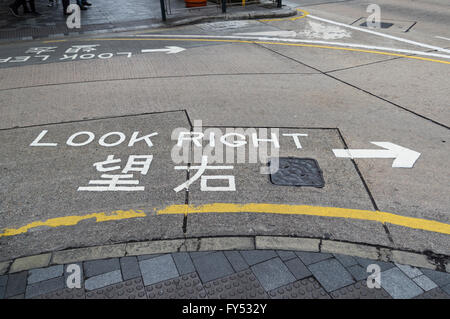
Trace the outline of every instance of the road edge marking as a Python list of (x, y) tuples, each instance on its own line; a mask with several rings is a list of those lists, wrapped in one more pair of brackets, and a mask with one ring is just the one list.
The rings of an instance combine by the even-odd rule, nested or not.
[(80, 221), (95, 218), (96, 222), (100, 222), (127, 219), (141, 217), (145, 217), (146, 215), (143, 211), (139, 210), (130, 210), (126, 211), (122, 210), (118, 210), (108, 213), (103, 212), (99, 213), (95, 213), (79, 216), (70, 216), (60, 217), (48, 219), (44, 221), (37, 221), (30, 223), (18, 228), (4, 228), (2, 233), (0, 233), (0, 237), (6, 237), (13, 236), (25, 233), (31, 229), (44, 226), (51, 227), (69, 226), (73, 226), (79, 223)]
[(423, 230), (450, 235), (450, 224), (419, 218), (403, 216), (385, 212), (354, 209), (331, 207), (300, 205), (274, 204), (260, 203), (238, 204), (232, 203), (214, 203), (196, 206), (192, 205), (171, 205), (165, 208), (155, 211), (157, 215), (174, 214), (186, 214), (213, 213), (261, 213), (291, 215), (301, 215), (340, 218), (352, 219), (379, 222), (383, 224), (392, 224), (414, 229)]

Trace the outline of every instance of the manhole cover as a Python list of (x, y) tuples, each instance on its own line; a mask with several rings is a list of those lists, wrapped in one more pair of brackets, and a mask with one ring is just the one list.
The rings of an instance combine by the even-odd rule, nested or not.
[[(324, 187), (325, 183), (323, 177), (322, 171), (319, 166), (317, 161), (315, 159), (307, 158), (280, 157), (279, 160), (279, 169), (274, 173), (270, 175), (270, 180), (274, 185), (293, 186), (310, 186), (319, 188)], [(270, 161), (269, 165), (272, 172), (275, 161)]]
[[(380, 27), (381, 29), (385, 29), (389, 28), (394, 25), (394, 23), (382, 22), (380, 22)], [(367, 22), (363, 22), (365, 23), (361, 23), (360, 26), (367, 27)]]

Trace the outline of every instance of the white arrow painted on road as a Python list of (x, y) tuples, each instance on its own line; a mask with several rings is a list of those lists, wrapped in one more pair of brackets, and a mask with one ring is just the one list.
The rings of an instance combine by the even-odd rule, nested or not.
[(373, 144), (384, 148), (384, 150), (378, 149), (379, 150), (371, 149), (332, 149), (336, 157), (347, 158), (393, 158), (395, 159), (391, 167), (398, 168), (412, 168), (414, 164), (421, 154), (417, 152), (401, 146), (388, 142), (370, 142)]
[(187, 50), (181, 47), (173, 46), (166, 46), (165, 49), (144, 49), (140, 51), (143, 53), (162, 52), (166, 52), (166, 54), (174, 54)]

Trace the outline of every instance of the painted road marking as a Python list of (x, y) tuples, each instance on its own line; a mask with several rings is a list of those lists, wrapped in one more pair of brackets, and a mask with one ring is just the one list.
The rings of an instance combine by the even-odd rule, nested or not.
[(141, 217), (145, 217), (146, 215), (143, 211), (139, 210), (136, 211), (132, 210), (125, 211), (121, 210), (117, 210), (110, 213), (94, 213), (86, 215), (80, 216), (68, 216), (49, 219), (45, 221), (39, 221), (33, 222), (21, 227), (17, 228), (5, 228), (3, 233), (0, 233), (0, 237), (12, 236), (28, 232), (30, 229), (44, 226), (51, 227), (69, 226), (73, 226), (79, 223), (80, 221), (95, 218), (97, 222), (101, 222), (134, 218)]
[[(176, 38), (181, 41), (209, 41), (203, 39), (221, 39), (252, 40), (250, 41), (237, 41), (235, 42), (252, 43), (260, 43), (264, 44), (268, 42), (258, 42), (261, 41), (274, 41), (289, 42), (287, 43), (267, 43), (269, 44), (288, 45), (291, 43), (302, 43), (333, 45), (333, 47), (326, 46), (303, 45), (306, 47), (315, 47), (333, 49), (340, 49), (345, 50), (345, 47), (356, 48), (404, 53), (415, 55), (429, 56), (450, 59), (450, 55), (446, 55), (434, 53), (419, 51), (386, 47), (375, 46), (351, 43), (332, 42), (317, 40), (310, 40), (286, 38), (257, 37), (247, 36), (227, 36), (205, 35), (156, 35), (152, 34), (150, 35), (140, 35), (130, 36), (137, 40), (140, 38), (165, 38), (159, 40), (171, 40), (172, 38)], [(107, 38), (110, 40), (125, 40), (128, 38)], [(232, 42), (234, 41), (218, 40), (214, 40), (218, 42)], [(351, 51), (367, 52), (367, 50), (348, 50)], [(97, 40), (108, 40), (106, 39), (94, 39)]]
[[(188, 205), (171, 205), (161, 209), (155, 209), (153, 210), (156, 215), (212, 213), (261, 213), (272, 214), (313, 216), (352, 219), (392, 224), (402, 226), (408, 228), (422, 230), (450, 235), (450, 224), (419, 218), (403, 216), (385, 212), (331, 207), (327, 207), (300, 205), (292, 205), (261, 203), (238, 204), (230, 203), (213, 203), (198, 206)], [(33, 222), (18, 228), (6, 228), (0, 234), (0, 238), (18, 235), (28, 232), (30, 229), (43, 226), (53, 227), (68, 226), (75, 226), (79, 221), (95, 218), (96, 222), (115, 221), (148, 216), (141, 210), (129, 210), (127, 211), (119, 210), (108, 213), (96, 213), (79, 216), (68, 216), (49, 219), (45, 221), (39, 221)]]
[[(331, 46), (315, 45), (311, 44), (289, 43), (272, 42), (264, 41), (254, 41), (218, 39), (173, 38), (168, 38), (164, 35), (158, 35), (158, 37), (162, 36), (166, 38), (104, 38), (91, 39), (97, 41), (181, 41), (204, 42), (217, 42), (236, 43), (259, 44), (279, 45), (317, 48), (349, 51), (366, 53), (383, 55), (392, 56), (425, 61), (446, 64), (450, 65), (450, 61), (446, 61), (414, 56), (378, 51), (358, 49), (354, 48), (350, 48)], [(427, 55), (431, 55), (426, 53), (418, 51), (418, 54)], [(449, 59), (450, 59), (450, 56), (441, 56)], [(282, 41), (289, 41), (285, 39), (283, 39), (279, 39)]]
[(411, 150), (389, 142), (370, 142), (373, 144), (385, 148), (384, 150), (360, 149), (332, 149), (336, 157), (345, 158), (392, 158), (396, 159), (393, 162), (392, 167), (397, 168), (412, 168), (414, 164), (421, 154), (417, 152)]
[(374, 31), (362, 28), (357, 27), (350, 25), (322, 18), (309, 14), (308, 17), (317, 20), (329, 23), (364, 32), (391, 39), (394, 40), (422, 47), (447, 53), (450, 53), (450, 50), (445, 49), (440, 47), (434, 46), (419, 42), (406, 39)]
[(448, 38), (440, 36), (435, 36), (435, 38), (443, 39), (446, 40), (450, 41), (450, 38)]
[(388, 223), (403, 226), (409, 228), (424, 230), (450, 235), (450, 225), (442, 222), (398, 215), (386, 212), (351, 209), (344, 208), (301, 205), (273, 204), (263, 203), (236, 204), (232, 203), (213, 203), (198, 206), (188, 205), (172, 205), (157, 211), (157, 215), (172, 214), (184, 214), (209, 213), (262, 213), (292, 215), (303, 215), (328, 217), (354, 219), (380, 222), (384, 224)]
[(175, 46), (166, 46), (165, 49), (145, 49), (141, 50), (142, 53), (146, 53), (161, 52), (166, 52), (166, 54), (175, 54), (183, 51), (187, 49), (181, 47)]
[(285, 20), (293, 21), (304, 18), (305, 17), (309, 15), (309, 13), (308, 11), (297, 8), (296, 10), (299, 12), (303, 13), (302, 14), (301, 16), (298, 16), (290, 18), (285, 18), (269, 19), (265, 19), (259, 20), (257, 21), (264, 22), (281, 21), (287, 21)]

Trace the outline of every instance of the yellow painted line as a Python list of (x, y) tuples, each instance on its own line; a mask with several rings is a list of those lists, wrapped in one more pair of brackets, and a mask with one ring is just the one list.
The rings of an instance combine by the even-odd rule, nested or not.
[[(353, 209), (329, 207), (260, 203), (239, 204), (229, 203), (213, 203), (198, 206), (188, 205), (171, 205), (161, 209), (154, 208), (156, 215), (182, 214), (186, 215), (190, 214), (207, 213), (262, 213), (271, 214), (294, 215), (316, 216), (334, 218), (340, 218), (379, 222), (384, 224), (388, 223), (414, 229), (423, 230), (450, 235), (450, 225), (442, 222), (418, 218), (403, 216), (385, 212)], [(73, 226), (84, 220), (95, 218), (95, 222), (115, 221), (148, 216), (143, 211), (139, 210), (119, 210), (108, 213), (95, 213), (78, 216), (71, 216), (59, 217), (46, 220), (33, 222), (18, 228), (6, 228), (0, 233), (0, 237), (4, 237), (13, 236), (25, 233), (34, 228), (44, 226), (52, 227), (69, 226)]]
[(134, 218), (140, 217), (144, 217), (147, 215), (145, 213), (139, 210), (136, 211), (132, 210), (125, 211), (121, 210), (117, 210), (110, 213), (94, 213), (86, 215), (80, 216), (68, 216), (49, 219), (45, 221), (39, 221), (33, 222), (19, 228), (8, 228), (4, 229), (3, 233), (0, 233), (0, 237), (12, 236), (28, 232), (30, 229), (42, 226), (54, 227), (67, 226), (73, 226), (80, 222), (80, 221), (95, 218), (97, 222), (101, 222)]
[(289, 20), (290, 21), (294, 21), (305, 17), (310, 14), (309, 13), (308, 11), (300, 9), (296, 9), (297, 11), (303, 13), (301, 14), (303, 15), (290, 18), (285, 18), (267, 19), (262, 19), (257, 21), (264, 22), (281, 21), (285, 21)]
[(414, 229), (423, 230), (450, 235), (450, 224), (425, 219), (403, 216), (385, 212), (342, 208), (299, 205), (269, 204), (259, 203), (240, 204), (228, 203), (213, 203), (199, 206), (185, 205), (172, 205), (157, 211), (157, 215), (174, 214), (218, 213), (261, 213), (291, 215), (302, 215), (341, 218), (380, 222), (384, 224), (388, 223)]
[(207, 39), (185, 38), (96, 38), (94, 39), (86, 39), (92, 41), (180, 41), (203, 42), (214, 42), (237, 43), (258, 44), (279, 45), (301, 47), (305, 47), (326, 49), (348, 51), (358, 52), (382, 55), (392, 56), (438, 63), (446, 64), (450, 65), (450, 61), (447, 61), (415, 56), (393, 53), (382, 51), (371, 50), (332, 46), (318, 45), (312, 44), (290, 43), (273, 42), (263, 41), (223, 39)]
[(66, 42), (67, 40), (65, 39), (63, 40), (51, 40), (41, 42), (43, 43), (53, 43), (62, 42)]

